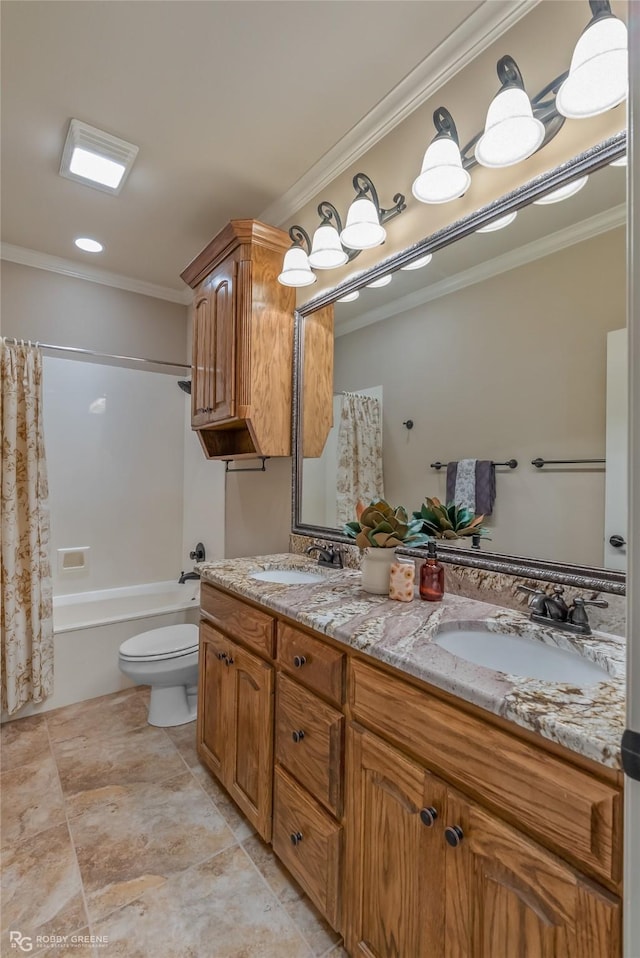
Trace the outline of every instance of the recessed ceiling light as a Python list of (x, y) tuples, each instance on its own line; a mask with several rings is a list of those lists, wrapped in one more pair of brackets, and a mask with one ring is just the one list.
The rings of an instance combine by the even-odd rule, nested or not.
[(102, 252), (104, 248), (102, 244), (97, 241), (90, 238), (82, 237), (74, 241), (76, 246), (82, 250), (87, 252), (96, 253)]
[(138, 147), (134, 145), (72, 118), (63, 151), (60, 169), (60, 175), (96, 189), (115, 194), (119, 193), (129, 173), (138, 152)]
[(401, 267), (401, 270), (414, 270), (419, 269), (427, 265), (431, 262), (432, 258), (432, 254), (427, 254), (420, 258), (413, 261), (405, 266)]
[(482, 233), (487, 233), (499, 230), (507, 226), (514, 221), (517, 215), (517, 211), (513, 212), (495, 220), (480, 228), (475, 232)]
[(366, 285), (369, 288), (376, 288), (383, 287), (389, 284), (392, 280), (392, 274), (386, 274), (386, 275)]
[(338, 299), (337, 302), (341, 302), (346, 303), (354, 301), (359, 298), (359, 292), (360, 291), (356, 290)]

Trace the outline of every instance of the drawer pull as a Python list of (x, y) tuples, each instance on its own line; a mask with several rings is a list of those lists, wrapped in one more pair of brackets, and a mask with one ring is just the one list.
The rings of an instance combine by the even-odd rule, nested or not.
[(420, 817), (423, 824), (427, 827), (432, 827), (438, 817), (438, 811), (433, 807), (432, 806), (421, 809), (420, 813)]
[(218, 652), (217, 655), (218, 660), (226, 660), (227, 658), (227, 653), (225, 652)]
[(292, 739), (295, 744), (300, 743), (304, 739), (305, 735), (303, 730), (292, 731)]
[(234, 660), (232, 656), (225, 656), (225, 663), (228, 667), (234, 663)]
[(459, 846), (464, 837), (462, 829), (459, 826), (455, 825), (446, 827), (444, 834), (445, 839), (450, 846), (455, 848), (455, 847)]
[(298, 831), (290, 834), (290, 838), (293, 845), (296, 846), (301, 842), (303, 838), (302, 834)]
[(300, 668), (305, 665), (306, 661), (306, 656), (300, 656), (296, 655), (293, 660), (294, 665), (296, 668)]

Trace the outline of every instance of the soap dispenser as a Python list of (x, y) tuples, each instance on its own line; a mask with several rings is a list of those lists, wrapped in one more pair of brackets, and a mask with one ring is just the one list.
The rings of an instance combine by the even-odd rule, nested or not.
[(441, 601), (444, 594), (444, 566), (437, 560), (435, 540), (431, 539), (428, 544), (428, 556), (420, 571), (420, 577), (419, 592), (422, 599), (434, 602)]

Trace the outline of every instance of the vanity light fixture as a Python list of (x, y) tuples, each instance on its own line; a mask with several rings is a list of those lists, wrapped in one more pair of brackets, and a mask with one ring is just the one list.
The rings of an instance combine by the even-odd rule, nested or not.
[(608, 165), (613, 167), (626, 168), (628, 164), (627, 161), (627, 154), (625, 153), (624, 155), (613, 161)]
[(502, 87), (491, 103), (487, 115), (484, 133), (475, 145), (475, 157), (480, 164), (487, 167), (504, 167), (516, 164), (532, 155), (541, 145), (545, 137), (545, 125), (533, 116), (532, 104), (525, 90), (522, 75), (515, 61), (509, 56), (504, 56), (498, 61), (497, 71)]
[(348, 209), (346, 224), (340, 235), (343, 245), (354, 250), (360, 250), (372, 248), (382, 244), (386, 237), (386, 231), (382, 224), (399, 214), (406, 208), (405, 197), (399, 193), (393, 196), (394, 206), (384, 210), (380, 205), (376, 189), (371, 179), (365, 173), (357, 173), (353, 179), (353, 183), (357, 196)]
[(437, 133), (425, 152), (421, 172), (412, 185), (412, 193), (419, 201), (427, 203), (444, 203), (462, 196), (469, 187), (471, 180), (469, 173), (463, 167), (457, 130), (451, 114), (445, 107), (438, 107), (433, 114), (433, 120)]
[(513, 212), (492, 221), (486, 225), (476, 230), (477, 233), (490, 233), (504, 228), (511, 224), (516, 219), (517, 211), (513, 211)]
[(360, 294), (358, 289), (350, 293), (345, 295), (337, 300), (337, 302), (347, 303), (354, 301), (358, 299)]
[(86, 252), (97, 253), (102, 252), (104, 248), (101, 243), (93, 239), (86, 237), (81, 237), (74, 240), (75, 245), (80, 249)]
[(120, 192), (137, 156), (138, 150), (137, 146), (75, 119), (71, 119), (63, 151), (59, 173), (64, 177), (105, 192), (116, 194)]
[(544, 195), (538, 199), (533, 201), (533, 205), (546, 205), (555, 203), (569, 198), (577, 194), (586, 184), (588, 180), (588, 174), (549, 193)]
[(559, 113), (568, 118), (581, 118), (592, 117), (618, 105), (626, 98), (628, 91), (628, 79), (627, 28), (623, 21), (612, 14), (609, 0), (589, 0), (592, 18), (578, 40), (574, 50), (568, 75), (560, 87), (556, 97), (556, 106)]
[(288, 231), (293, 243), (292, 247), (285, 254), (282, 271), (277, 278), (282, 285), (293, 287), (302, 287), (316, 283), (316, 277), (310, 267), (307, 253), (311, 245), (309, 237), (305, 230), (301, 226), (294, 225)]
[(388, 285), (392, 280), (392, 274), (390, 273), (368, 284), (366, 284), (367, 288), (380, 288)]
[(318, 207), (318, 212), (321, 217), (321, 223), (314, 233), (311, 251), (309, 255), (309, 265), (315, 269), (330, 269), (343, 265), (349, 261), (349, 257), (342, 245), (340, 239), (340, 232), (342, 228), (340, 217), (335, 207), (330, 202), (322, 201)]
[(430, 253), (424, 256), (417, 259), (400, 268), (404, 271), (416, 270), (422, 268), (427, 265), (432, 261), (433, 255)]

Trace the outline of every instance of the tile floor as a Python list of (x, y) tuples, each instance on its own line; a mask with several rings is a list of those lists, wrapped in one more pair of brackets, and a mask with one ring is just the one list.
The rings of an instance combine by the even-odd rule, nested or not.
[[(22, 953), (10, 945), (10, 930), (26, 936), (67, 936), (66, 944), (35, 944), (30, 954), (36, 958), (72, 955), (90, 958), (347, 958), (338, 938), (221, 788), (197, 760), (194, 724), (164, 731), (146, 724), (148, 690), (132, 689), (2, 725), (0, 758), (2, 905), (0, 955)], [(97, 944), (72, 942), (73, 935), (98, 936)]]

